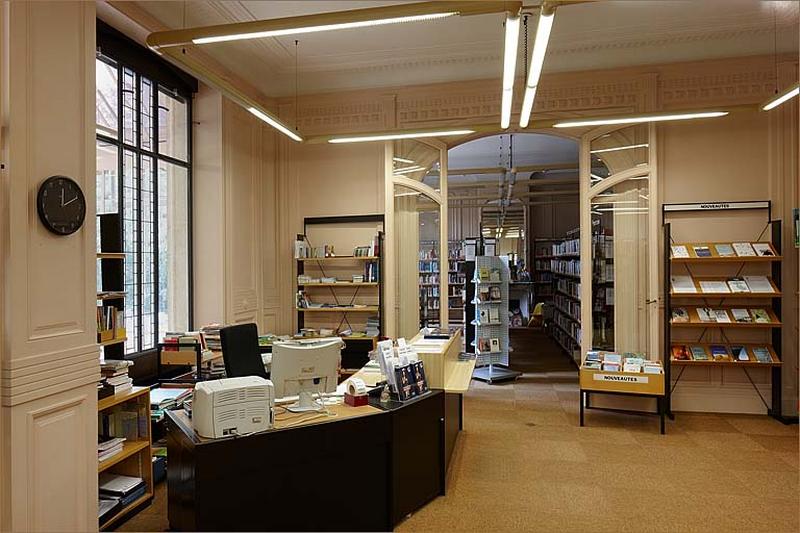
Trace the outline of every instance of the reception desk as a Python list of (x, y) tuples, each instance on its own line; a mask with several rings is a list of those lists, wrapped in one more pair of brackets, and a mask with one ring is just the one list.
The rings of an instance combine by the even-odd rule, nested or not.
[(168, 484), (168, 517), (172, 530), (316, 530), (361, 531), (390, 530), (405, 517), (445, 491), (446, 455), (445, 416), (446, 404), (444, 391), (433, 390), (424, 395), (403, 403), (382, 404), (372, 397), (369, 405), (355, 408), (341, 405), (331, 407), (334, 417), (314, 418), (282, 412), (277, 416), (274, 429), (248, 436), (205, 440), (195, 432), (184, 411), (167, 412)]

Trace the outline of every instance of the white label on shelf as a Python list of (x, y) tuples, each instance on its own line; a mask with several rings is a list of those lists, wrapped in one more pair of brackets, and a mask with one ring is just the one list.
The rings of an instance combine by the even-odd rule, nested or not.
[(649, 383), (649, 376), (636, 376), (616, 374), (600, 374), (598, 373), (593, 375), (593, 379), (599, 381), (614, 382), (637, 383)]

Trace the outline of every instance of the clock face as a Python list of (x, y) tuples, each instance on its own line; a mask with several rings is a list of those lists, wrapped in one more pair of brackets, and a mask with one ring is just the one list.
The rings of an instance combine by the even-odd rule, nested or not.
[(68, 235), (77, 231), (83, 224), (86, 213), (86, 203), (84, 195), (78, 184), (73, 180), (64, 176), (53, 176), (46, 179), (39, 188), (37, 199), (37, 208), (40, 219), (47, 229), (58, 235)]

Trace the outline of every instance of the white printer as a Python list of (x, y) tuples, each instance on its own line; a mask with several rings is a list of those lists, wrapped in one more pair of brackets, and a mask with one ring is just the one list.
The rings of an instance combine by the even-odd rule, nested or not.
[(248, 376), (197, 382), (195, 388), (192, 409), (192, 418), (195, 429), (201, 437), (214, 438), (246, 434), (272, 428), (274, 420), (274, 388), (271, 381), (258, 376)]

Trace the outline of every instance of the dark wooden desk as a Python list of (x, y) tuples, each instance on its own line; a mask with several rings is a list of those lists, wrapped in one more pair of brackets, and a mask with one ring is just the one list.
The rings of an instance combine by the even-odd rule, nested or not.
[(362, 409), (355, 417), (339, 408), (342, 416), (272, 430), (249, 436), (211, 440), (199, 438), (182, 412), (167, 412), (168, 452), (168, 512), (170, 527), (177, 530), (321, 530), (329, 531), (390, 530), (405, 517), (445, 491), (445, 393), (436, 389), (412, 401), (381, 406), (376, 400), (371, 400), (373, 409)]

